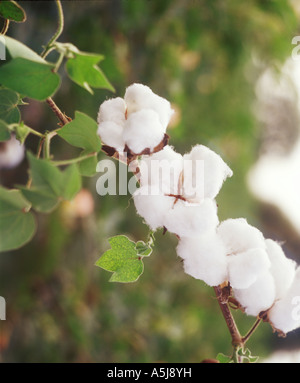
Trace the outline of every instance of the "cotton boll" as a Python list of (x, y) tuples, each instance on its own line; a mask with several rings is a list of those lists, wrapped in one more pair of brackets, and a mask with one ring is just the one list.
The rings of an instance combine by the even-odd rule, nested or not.
[(116, 98), (110, 99), (105, 101), (101, 104), (99, 109), (97, 121), (98, 123), (99, 124), (105, 121), (111, 121), (119, 125), (124, 125), (125, 121), (125, 117), (126, 107), (125, 101), (122, 98), (118, 97)]
[[(195, 145), (189, 154), (184, 155), (184, 162), (191, 162), (192, 171), (190, 172), (185, 171), (184, 173), (186, 194), (189, 190), (189, 184), (190, 186), (193, 179), (195, 183), (196, 176), (199, 180), (199, 187), (203, 187), (203, 190), (199, 190), (198, 196), (196, 192), (195, 198), (209, 198), (214, 199), (219, 192), (223, 183), (227, 177), (231, 177), (233, 173), (226, 163), (223, 160), (220, 156), (208, 148), (202, 145)], [(199, 166), (196, 166), (198, 162)]]
[(160, 122), (158, 114), (152, 110), (148, 109), (143, 109), (128, 116), (127, 120), (126, 120), (124, 129), (123, 138), (129, 148), (133, 153), (137, 154), (141, 153), (144, 149), (149, 148), (151, 152), (163, 139), (165, 131), (162, 126)]
[(239, 289), (243, 289), (247, 288), (255, 282), (260, 275), (266, 273), (270, 267), (271, 263), (267, 253), (264, 249), (256, 248), (239, 253), (235, 255), (228, 256), (228, 264), (229, 280), (231, 287)]
[(276, 289), (276, 298), (282, 298), (291, 285), (293, 281), (295, 275), (297, 263), (296, 262), (286, 257), (281, 247), (278, 243), (271, 239), (266, 239), (267, 251), (268, 255), (271, 262), (271, 266), (270, 271), (274, 277)]
[(25, 147), (16, 139), (14, 135), (13, 134), (9, 140), (4, 142), (0, 142), (0, 169), (8, 169), (13, 168), (19, 165), (22, 161), (24, 157), (25, 151)]
[(177, 255), (184, 259), (184, 269), (186, 273), (197, 279), (203, 280), (207, 284), (211, 286), (216, 286), (222, 283), (228, 279), (227, 268), (227, 263), (226, 250), (223, 243), (217, 236), (215, 231), (209, 231), (203, 235), (199, 235), (198, 237), (189, 238), (185, 237), (180, 238), (177, 248)]
[(171, 146), (167, 145), (160, 151), (148, 156), (142, 156), (142, 157), (139, 163), (140, 175), (140, 180), (141, 186), (149, 184), (150, 185), (158, 185), (163, 192), (167, 194), (179, 194), (179, 187), (178, 189), (180, 175), (182, 171), (182, 155), (175, 152)]
[(270, 308), (274, 302), (275, 298), (275, 286), (274, 279), (269, 271), (258, 277), (254, 283), (247, 288), (243, 289), (233, 289), (234, 296), (239, 303), (244, 307), (246, 314), (256, 316), (262, 311), (264, 311)]
[[(177, 200), (172, 209), (169, 209), (165, 217), (164, 225), (169, 232), (177, 234), (180, 237), (191, 237), (200, 235), (208, 230), (215, 229), (218, 224), (217, 210), (215, 201), (207, 199), (200, 204), (192, 204), (179, 199)], [(176, 201), (174, 197), (172, 201)]]
[(144, 186), (138, 189), (137, 189), (133, 196), (134, 203), (138, 214), (143, 217), (147, 225), (153, 230), (157, 229), (164, 226), (164, 218), (166, 213), (172, 208), (174, 200), (172, 197), (169, 197), (162, 194), (161, 193), (158, 187)]
[(122, 152), (123, 151), (125, 146), (125, 142), (123, 138), (123, 126), (116, 123), (112, 121), (104, 121), (99, 124), (97, 132), (101, 139), (102, 143), (111, 147), (115, 148), (118, 152)]
[(134, 113), (143, 109), (151, 109), (157, 113), (160, 121), (165, 130), (167, 126), (174, 111), (172, 110), (171, 105), (167, 100), (157, 95), (147, 86), (140, 84), (135, 83), (128, 87), (126, 90), (124, 98), (127, 106), (128, 115), (130, 116), (131, 113)]
[(272, 307), (268, 313), (268, 317), (273, 327), (285, 333), (292, 331), (300, 327), (300, 267), (298, 267), (296, 271), (294, 279), (286, 294), (285, 294), (283, 298), (275, 302), (274, 306)]
[(220, 224), (217, 230), (218, 234), (224, 242), (228, 249), (228, 254), (236, 254), (247, 250), (253, 248), (259, 248), (266, 249), (265, 240), (262, 233), (256, 228), (252, 226), (247, 223), (246, 219), (242, 218), (236, 219), (228, 219), (220, 223)]

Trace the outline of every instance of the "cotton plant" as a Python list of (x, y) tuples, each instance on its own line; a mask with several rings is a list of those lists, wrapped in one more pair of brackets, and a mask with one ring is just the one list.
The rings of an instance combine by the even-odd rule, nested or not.
[[(218, 153), (203, 145), (195, 145), (189, 152), (182, 155), (169, 145), (166, 130), (173, 113), (170, 102), (154, 93), (149, 87), (142, 84), (132, 84), (126, 89), (124, 98), (118, 97), (104, 101), (100, 106), (98, 117), (98, 133), (103, 144), (103, 150), (109, 155), (119, 159), (127, 158), (127, 165), (131, 166), (140, 186), (133, 194), (133, 200), (137, 213), (149, 227), (150, 231), (149, 241), (134, 243), (124, 236), (117, 236), (110, 239), (111, 249), (104, 253), (96, 263), (100, 267), (113, 272), (112, 280), (122, 282), (131, 282), (138, 279), (143, 270), (143, 257), (151, 254), (153, 243), (153, 233), (159, 229), (170, 232), (178, 238), (177, 255), (182, 260), (184, 273), (203, 281), (214, 289), (232, 338), (233, 354), (228, 357), (220, 354), (217, 361), (228, 362), (255, 361), (245, 344), (261, 321), (269, 322), (274, 330), (283, 335), (300, 327), (300, 267), (285, 255), (280, 244), (271, 239), (266, 239), (260, 230), (249, 224), (245, 218), (229, 219), (220, 222), (218, 216), (218, 207), (215, 200), (225, 180), (234, 174)], [(257, 317), (254, 325), (245, 336), (241, 336), (229, 308), (241, 309), (247, 315)], [(121, 257), (119, 248), (124, 248)]]

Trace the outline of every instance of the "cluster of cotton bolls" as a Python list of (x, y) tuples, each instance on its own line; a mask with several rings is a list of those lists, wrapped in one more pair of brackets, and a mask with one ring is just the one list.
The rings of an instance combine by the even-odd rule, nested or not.
[(134, 153), (146, 153), (144, 149), (150, 149), (150, 154), (139, 156), (138, 163), (140, 186), (134, 194), (133, 199), (137, 212), (152, 230), (163, 228), (178, 237), (177, 255), (182, 258), (185, 272), (195, 278), (202, 280), (210, 286), (229, 285), (235, 299), (243, 310), (249, 315), (257, 316), (267, 312), (265, 316), (276, 330), (286, 333), (300, 326), (300, 308), (298, 316), (293, 298), (298, 296), (300, 305), (300, 269), (295, 262), (287, 258), (279, 244), (271, 239), (265, 239), (261, 231), (247, 223), (244, 218), (227, 220), (219, 222), (215, 200), (225, 180), (234, 173), (217, 153), (202, 145), (195, 145), (188, 154), (181, 155), (168, 145), (158, 151), (154, 150), (163, 138), (172, 114), (170, 102), (156, 95), (146, 85), (134, 84), (127, 88), (124, 99), (118, 98), (105, 101), (100, 107), (98, 118), (99, 128), (98, 132), (104, 144), (112, 147), (117, 151), (123, 151), (126, 146)]

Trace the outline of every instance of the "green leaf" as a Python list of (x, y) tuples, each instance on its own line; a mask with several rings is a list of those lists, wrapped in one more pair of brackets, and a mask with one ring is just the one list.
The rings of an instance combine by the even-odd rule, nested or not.
[(123, 235), (119, 235), (109, 239), (111, 249), (107, 250), (99, 259), (96, 263), (96, 265), (108, 271), (114, 272), (110, 279), (111, 282), (120, 282), (125, 283), (132, 282), (136, 281), (143, 272), (144, 268), (142, 260), (142, 256), (139, 255), (136, 249), (136, 244), (127, 237)]
[(72, 200), (80, 190), (82, 184), (81, 180), (81, 176), (79, 172), (78, 167), (76, 164), (72, 164), (66, 168), (63, 173), (64, 184), (63, 189), (63, 197), (67, 200)]
[(8, 125), (4, 122), (6, 121), (0, 120), (0, 142), (9, 140), (11, 136), (11, 134), (9, 130)]
[(31, 203), (33, 208), (38, 211), (44, 213), (48, 213), (52, 211), (56, 208), (60, 201), (60, 199), (50, 191), (46, 189), (42, 189), (32, 188), (29, 189), (24, 187), (20, 187), (20, 189), (22, 193), (25, 197)]
[(0, 67), (0, 83), (5, 86), (23, 95), (23, 96), (42, 101), (53, 95), (60, 85), (60, 78), (57, 73), (53, 73), (53, 64), (33, 61), (20, 57), (16, 57)]
[(14, 131), (17, 139), (18, 139), (23, 145), (25, 141), (30, 132), (30, 128), (22, 122), (20, 124), (14, 127)]
[[(98, 162), (97, 155), (95, 154), (96, 155), (89, 158), (83, 160), (78, 163), (78, 168), (81, 175), (87, 177), (93, 177), (96, 173), (97, 164)], [(85, 150), (81, 152), (80, 157), (89, 154), (89, 153), (90, 152)]]
[(90, 117), (82, 112), (76, 111), (75, 113), (75, 117), (72, 121), (65, 125), (58, 131), (58, 135), (61, 137), (71, 145), (73, 146), (82, 148), (86, 150), (86, 153), (91, 152), (99, 152), (101, 149), (101, 142), (97, 132), (98, 127), (96, 122)]
[(150, 256), (152, 252), (152, 249), (150, 245), (142, 241), (138, 241), (136, 244), (136, 249), (137, 253), (141, 256)]
[(35, 157), (35, 156), (28, 152), (28, 158), (30, 166), (30, 171), (32, 179), (33, 186), (38, 189), (46, 191), (53, 195), (58, 197), (62, 195), (63, 185), (63, 180), (62, 175), (59, 169), (48, 160), (44, 159), (39, 159)]
[(3, 37), (5, 41), (5, 46), (7, 55), (6, 59), (8, 60), (16, 58), (23, 58), (45, 64), (48, 63), (35, 52), (24, 44), (17, 40), (5, 35)]
[(17, 106), (19, 103), (19, 95), (15, 92), (9, 89), (0, 89), (0, 119), (4, 120), (7, 124), (18, 123), (20, 120), (20, 112)]
[(19, 190), (15, 189), (7, 189), (3, 187), (0, 186), (0, 215), (5, 214), (12, 211), (27, 210), (30, 208), (30, 205), (22, 195)]
[(26, 20), (26, 16), (25, 12), (21, 6), (14, 1), (10, 0), (12, 1), (0, 1), (0, 16), (6, 19), (17, 22), (23, 22)]
[(16, 249), (22, 246), (31, 240), (36, 230), (36, 223), (32, 214), (28, 211), (30, 204), (24, 198), (19, 190), (10, 190), (0, 187), (0, 251), (6, 251)]
[(99, 61), (103, 60), (103, 56), (98, 54), (94, 54), (83, 52), (73, 52), (73, 57), (68, 59), (65, 66), (67, 73), (73, 82), (84, 88), (89, 92), (93, 94), (91, 87), (107, 89), (113, 91), (115, 90), (101, 70), (97, 65)]
[(232, 363), (232, 357), (226, 355), (222, 353), (219, 353), (216, 358), (220, 363)]
[(252, 355), (250, 350), (247, 347), (246, 349), (240, 348), (237, 352), (237, 353), (241, 358), (243, 363), (255, 363), (257, 362), (259, 358), (258, 356), (254, 356)]

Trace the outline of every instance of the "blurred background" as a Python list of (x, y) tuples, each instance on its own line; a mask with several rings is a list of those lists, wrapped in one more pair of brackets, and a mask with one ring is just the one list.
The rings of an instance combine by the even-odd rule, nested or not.
[[(99, 106), (105, 99), (123, 95), (127, 86), (134, 82), (146, 84), (156, 93), (168, 99), (176, 112), (168, 131), (170, 142), (181, 153), (189, 151), (194, 144), (200, 143), (208, 146), (221, 155), (234, 172), (234, 176), (226, 181), (217, 198), (220, 219), (244, 217), (267, 237), (282, 241), (286, 255), (300, 262), (300, 202), (299, 106), (300, 62), (292, 58), (292, 38), (300, 33), (300, 9), (298, 1), (236, 0), (142, 0), (62, 1), (65, 18), (65, 29), (59, 41), (72, 43), (83, 51), (104, 54), (105, 60), (99, 65), (116, 89), (115, 93), (97, 89), (93, 96), (69, 80), (61, 67), (62, 87), (53, 99), (71, 119), (77, 109), (96, 119)], [(0, 340), (1, 360), (5, 362), (198, 362), (206, 358), (214, 358), (220, 352), (227, 354), (231, 352), (231, 339), (211, 288), (185, 274), (175, 251), (177, 240), (173, 235), (157, 232), (154, 252), (145, 262), (145, 272), (135, 284), (109, 284), (110, 273), (94, 266), (95, 261), (109, 246), (107, 238), (122, 233), (135, 240), (147, 240), (148, 228), (136, 214), (130, 196), (98, 196), (96, 190), (97, 176), (84, 179), (84, 190), (70, 203), (62, 203), (51, 215), (37, 214), (38, 230), (33, 240), (21, 249), (0, 254), (0, 295), (5, 297), (7, 305), (7, 321), (0, 321)], [(24, 24), (10, 24), (8, 35), (20, 40), (39, 53), (56, 29), (57, 14), (54, 1), (21, 1), (28, 17)], [(300, 338), (299, 329), (283, 339), (272, 333), (271, 327), (263, 322), (249, 342), (249, 349), (263, 360), (279, 350), (296, 351)], [(29, 105), (21, 107), (22, 117), (26, 124), (39, 131), (57, 129), (57, 120), (45, 103), (29, 100)], [(8, 187), (27, 182), (27, 163), (25, 159), (16, 169), (0, 171), (0, 183)], [(73, 149), (59, 140), (53, 139), (53, 152), (57, 158), (70, 158)], [(247, 332), (256, 318), (235, 313), (241, 332)], [(36, 152), (37, 139), (29, 137), (26, 145)], [(56, 61), (55, 53), (50, 53), (49, 60)]]

